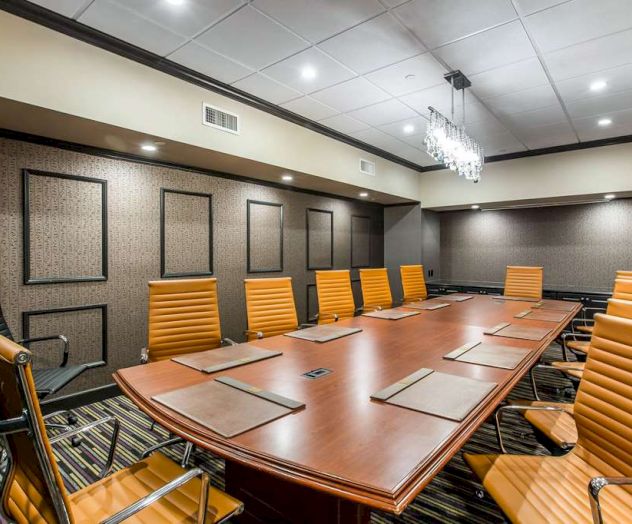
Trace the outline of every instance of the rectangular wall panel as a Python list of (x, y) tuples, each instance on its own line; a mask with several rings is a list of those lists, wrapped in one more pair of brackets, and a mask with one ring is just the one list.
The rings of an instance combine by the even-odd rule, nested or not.
[(247, 200), (247, 273), (283, 272), (283, 204), (251, 200)]
[(24, 284), (44, 284), (106, 280), (108, 269), (107, 242), (107, 184), (106, 180), (24, 169), (23, 174), (23, 278)]
[(179, 277), (213, 275), (213, 239), (212, 194), (207, 194), (174, 190), (161, 188), (161, 277)]
[(351, 268), (369, 267), (371, 264), (371, 254), (370, 250), (371, 238), (371, 218), (367, 216), (352, 215), (351, 218)]
[(306, 224), (307, 270), (328, 269), (333, 269), (334, 251), (333, 235), (334, 227), (333, 221), (334, 217), (333, 211), (310, 208), (306, 210)]

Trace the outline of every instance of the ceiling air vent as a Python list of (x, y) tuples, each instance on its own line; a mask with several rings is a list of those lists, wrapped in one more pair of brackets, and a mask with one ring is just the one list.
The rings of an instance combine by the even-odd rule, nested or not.
[(368, 175), (375, 176), (375, 163), (364, 159), (360, 159), (360, 171), (363, 173)]
[(239, 116), (233, 113), (231, 113), (205, 103), (203, 105), (203, 124), (217, 129), (236, 134), (239, 134)]

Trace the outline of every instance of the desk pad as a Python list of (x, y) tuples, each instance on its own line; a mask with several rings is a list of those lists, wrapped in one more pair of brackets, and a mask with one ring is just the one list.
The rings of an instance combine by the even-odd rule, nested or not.
[(206, 351), (182, 355), (171, 359), (173, 361), (206, 373), (212, 373), (223, 370), (282, 355), (281, 351), (274, 351), (257, 347), (247, 343), (239, 344)]
[(515, 315), (515, 318), (525, 318), (531, 320), (538, 320), (557, 323), (564, 320), (568, 313), (564, 311), (560, 310), (546, 309), (530, 309), (521, 312)]
[(448, 307), (452, 304), (430, 301), (420, 301), (422, 302), (407, 303), (402, 305), (402, 307), (420, 310), (428, 310), (430, 311)]
[(567, 311), (571, 311), (575, 307), (576, 303), (574, 302), (549, 301), (548, 301), (539, 301), (531, 307), (537, 309), (554, 310)]
[(330, 325), (322, 325), (299, 330), (285, 334), (286, 336), (314, 342), (323, 343), (356, 333), (361, 332), (362, 328), (353, 328)]
[(527, 349), (480, 342), (473, 342), (462, 346), (445, 355), (444, 359), (505, 369), (515, 369), (524, 359), (531, 352)]
[(511, 296), (495, 295), (490, 297), (495, 300), (517, 301), (534, 302), (539, 302), (539, 299), (527, 297), (517, 297)]
[(365, 313), (361, 316), (365, 316), (375, 318), (391, 320), (397, 320), (421, 314), (419, 311), (404, 311), (396, 309), (387, 309), (385, 310), (380, 310), (372, 312)]
[(526, 326), (520, 326), (515, 324), (511, 324), (506, 321), (484, 331), (484, 334), (525, 340), (540, 341), (553, 330), (549, 328), (545, 328)]
[(456, 302), (461, 302), (474, 298), (474, 295), (469, 294), (450, 294), (446, 295), (442, 295), (439, 300), (444, 300)]

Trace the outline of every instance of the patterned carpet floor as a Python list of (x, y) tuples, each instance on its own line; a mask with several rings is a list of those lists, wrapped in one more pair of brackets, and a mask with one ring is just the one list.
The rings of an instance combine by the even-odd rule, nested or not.
[[(468, 523), (485, 524), (505, 521), (501, 511), (489, 496), (477, 497), (476, 492), (481, 488), (458, 453), (400, 516), (377, 512), (372, 513), (372, 524), (453, 523)], [(165, 430), (157, 426), (152, 430), (148, 419), (126, 397), (121, 396), (82, 407), (75, 411), (81, 424), (110, 415), (117, 417), (121, 424), (121, 433), (115, 461), (115, 470), (136, 461), (142, 450), (166, 438), (167, 434)], [(65, 484), (71, 492), (97, 480), (99, 469), (106, 459), (110, 430), (92, 432), (77, 449), (62, 441), (54, 446)], [(547, 450), (536, 441), (530, 426), (521, 416), (510, 414), (505, 417), (503, 431), (507, 448), (513, 453), (548, 454)], [(465, 451), (479, 453), (498, 453), (494, 424), (489, 420), (481, 426), (464, 447)], [(565, 389), (566, 394), (565, 401), (572, 401), (571, 384), (556, 373), (543, 373), (538, 383), (541, 387), (543, 399), (559, 400), (559, 389)], [(191, 464), (198, 465), (210, 473), (213, 485), (222, 488), (224, 484), (223, 476), (224, 464), (222, 460), (198, 449), (194, 454)], [(513, 390), (509, 398), (532, 399), (531, 387), (525, 377)], [(561, 360), (559, 347), (551, 346), (545, 354), (544, 360)], [(178, 461), (182, 454), (183, 446), (176, 446), (164, 452)]]

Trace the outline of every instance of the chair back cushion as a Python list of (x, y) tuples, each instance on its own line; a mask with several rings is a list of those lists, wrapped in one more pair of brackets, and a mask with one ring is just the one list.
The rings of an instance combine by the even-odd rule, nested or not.
[(632, 301), (610, 298), (612, 299), (608, 299), (607, 311), (605, 312), (609, 315), (616, 316), (624, 318), (632, 319)]
[(392, 305), (392, 297), (386, 268), (374, 268), (370, 269), (360, 269), (359, 272), (362, 290), (363, 300), (363, 307), (367, 310), (374, 309), (378, 307), (385, 308), (390, 308)]
[(504, 290), (504, 295), (508, 296), (534, 298), (538, 299), (542, 298), (543, 276), (543, 267), (513, 266), (507, 266)]
[(352, 290), (350, 274), (350, 270), (331, 270), (323, 271), (316, 271), (316, 283), (319, 313), (318, 324), (326, 324), (334, 322), (336, 314), (339, 319), (353, 318), (355, 312), (355, 304)]
[(617, 271), (616, 272), (616, 279), (625, 279), (629, 280), (632, 279), (632, 270), (619, 270)]
[[(293, 292), (291, 276), (278, 278), (244, 279), (248, 324), (248, 330), (263, 333), (264, 337), (279, 335), (293, 331), (298, 328), (298, 321)], [(248, 334), (248, 340), (256, 339), (256, 334)]]
[(428, 297), (424, 275), (424, 265), (400, 265), (400, 270), (403, 292), (403, 297), (404, 301), (424, 300)]
[(632, 279), (618, 278), (615, 281), (613, 292), (613, 298), (625, 300), (632, 301)]
[(575, 402), (574, 415), (578, 431), (577, 453), (605, 475), (632, 476), (632, 319), (597, 313), (595, 317), (595, 325), (582, 379)]
[(182, 354), (214, 349), (221, 345), (221, 332), (218, 306), (216, 277), (203, 279), (165, 280), (149, 282), (149, 294), (148, 343), (147, 350), (149, 361), (163, 360)]
[[(31, 371), (31, 352), (0, 335), (0, 419), (8, 419), (18, 417), (22, 414), (23, 409), (27, 409), (32, 425), (37, 429), (32, 436), (25, 431), (5, 435), (11, 460), (2, 497), (2, 505), (3, 513), (18, 524), (54, 524), (68, 521), (67, 511), (68, 505), (67, 495), (49, 443), (36, 394)], [(51, 485), (46, 480), (48, 475), (51, 479)]]

